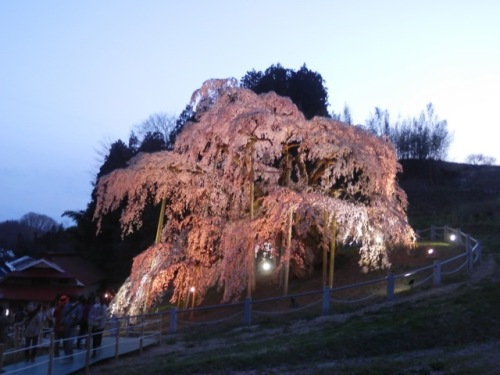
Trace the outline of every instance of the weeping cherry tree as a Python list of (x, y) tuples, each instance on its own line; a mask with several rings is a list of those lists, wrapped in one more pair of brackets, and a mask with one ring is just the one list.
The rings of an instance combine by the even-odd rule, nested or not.
[(95, 218), (98, 222), (109, 212), (123, 207), (120, 223), (125, 236), (141, 227), (141, 212), (151, 197), (162, 209), (159, 241), (135, 258), (130, 275), (115, 298), (113, 311), (118, 314), (135, 314), (148, 311), (163, 299), (167, 289), (173, 290), (171, 303), (185, 301), (191, 287), (195, 288), (199, 304), (210, 290), (219, 290), (222, 302), (234, 301), (251, 292), (255, 286), (255, 264), (257, 254), (264, 249), (276, 260), (275, 274), (289, 273), (297, 277), (307, 277), (326, 249), (333, 249), (332, 244), (356, 246), (359, 250), (359, 266), (364, 270), (390, 268), (390, 250), (412, 247), (416, 236), (406, 220), (407, 198), (395, 180), (400, 168), (394, 147), (359, 127), (352, 126), (327, 118), (315, 117), (307, 121), (291, 100), (271, 92), (258, 95), (247, 89), (239, 88), (236, 79), (206, 81), (193, 95), (191, 104), (195, 111), (194, 119), (186, 124), (178, 136), (172, 150), (138, 155), (132, 159), (127, 167), (113, 171), (98, 181)]

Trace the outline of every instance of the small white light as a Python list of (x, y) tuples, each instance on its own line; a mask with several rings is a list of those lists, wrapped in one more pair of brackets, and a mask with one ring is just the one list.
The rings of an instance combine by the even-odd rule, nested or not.
[(195, 288), (193, 285), (190, 289), (190, 292), (193, 293), (195, 292)]
[(430, 255), (434, 254), (434, 248), (433, 250), (432, 248), (428, 250), (428, 255)]
[(451, 234), (449, 238), (451, 242), (452, 241), (455, 241), (456, 239), (456, 235), (455, 234)]
[(412, 275), (411, 273), (407, 273), (403, 276), (406, 277), (408, 277)]
[(271, 265), (270, 262), (266, 261), (264, 261), (262, 265), (262, 269), (265, 271), (267, 271), (271, 269)]
[(9, 316), (9, 312), (10, 314), (8, 307), (5, 312), (5, 315), (8, 316)]

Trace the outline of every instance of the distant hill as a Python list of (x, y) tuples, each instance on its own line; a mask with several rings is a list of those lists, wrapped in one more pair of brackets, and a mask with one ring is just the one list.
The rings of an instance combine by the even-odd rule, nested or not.
[(415, 227), (423, 227), (434, 224), (439, 225), (447, 224), (452, 226), (471, 229), (471, 233), (498, 231), (498, 223), (500, 219), (500, 166), (473, 165), (429, 160), (406, 160), (401, 162), (404, 171), (398, 176), (400, 185), (406, 192), (409, 202), (408, 212), (411, 224)]
[(13, 250), (17, 256), (28, 255), (35, 256), (40, 253), (48, 251), (55, 252), (67, 252), (70, 246), (68, 237), (64, 235), (63, 229), (59, 228), (55, 230), (46, 231), (18, 222), (20, 221), (10, 220), (4, 222), (0, 222), (0, 248), (7, 250)]
[(0, 247), (7, 249), (14, 249), (18, 246), (20, 242), (24, 242), (27, 244), (32, 244), (34, 240), (36, 235), (41, 235), (38, 230), (30, 226), (24, 225), (17, 221), (13, 220), (2, 222), (0, 224)]

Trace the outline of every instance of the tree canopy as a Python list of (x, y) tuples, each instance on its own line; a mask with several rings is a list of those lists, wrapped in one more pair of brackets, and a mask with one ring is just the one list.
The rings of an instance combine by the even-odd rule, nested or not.
[[(290, 99), (271, 93), (258, 95), (248, 89), (238, 88), (235, 80), (209, 80), (193, 94), (194, 121), (188, 121), (177, 136), (173, 150), (135, 156), (126, 168), (115, 170), (98, 180), (95, 219), (99, 222), (111, 211), (122, 209), (120, 221), (125, 234), (132, 233), (142, 226), (141, 215), (150, 198), (157, 204), (165, 200), (165, 221), (160, 242), (152, 246), (134, 259), (131, 275), (121, 288), (115, 301), (115, 313), (137, 313), (147, 310), (162, 298), (167, 288), (173, 287), (172, 303), (186, 297), (189, 286), (195, 286), (200, 300), (213, 287), (221, 289), (223, 302), (240, 298), (252, 276), (257, 250), (266, 247), (278, 260), (276, 273), (289, 261), (293, 275), (304, 277), (318, 259), (325, 235), (331, 223), (335, 222), (338, 228), (334, 241), (343, 244), (358, 245), (361, 268), (370, 269), (390, 266), (388, 252), (397, 245), (412, 246), (415, 238), (406, 216), (407, 197), (396, 182), (396, 175), (400, 170), (394, 147), (361, 128), (347, 125), (328, 118), (316, 117), (308, 121)], [(292, 243), (285, 243), (288, 231), (292, 233)]]
[(249, 89), (258, 94), (274, 91), (281, 96), (289, 97), (308, 120), (316, 116), (328, 117), (328, 94), (321, 75), (308, 69), (305, 64), (297, 71), (285, 68), (278, 64), (273, 65), (266, 69), (264, 73), (253, 70), (248, 72), (240, 81), (241, 87)]

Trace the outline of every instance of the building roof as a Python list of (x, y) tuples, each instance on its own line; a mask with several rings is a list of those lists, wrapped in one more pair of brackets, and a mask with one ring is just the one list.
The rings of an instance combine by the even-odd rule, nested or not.
[[(60, 294), (77, 295), (81, 295), (84, 291), (84, 287), (98, 284), (105, 279), (105, 274), (91, 263), (86, 261), (79, 254), (46, 254), (42, 259), (35, 259), (28, 257), (22, 257), (11, 266), (11, 271), (4, 274), (0, 279), (0, 300), (35, 301), (42, 301), (47, 302), (54, 301)], [(44, 280), (48, 280), (47, 284)]]
[(78, 280), (84, 285), (89, 285), (101, 282), (106, 278), (106, 274), (92, 263), (84, 259), (78, 254), (56, 253), (51, 253), (44, 255), (43, 259), (57, 265), (66, 272)]
[(28, 256), (24, 256), (4, 263), (10, 268), (11, 272), (12, 271), (23, 269), (29, 266), (35, 261), (32, 257)]

